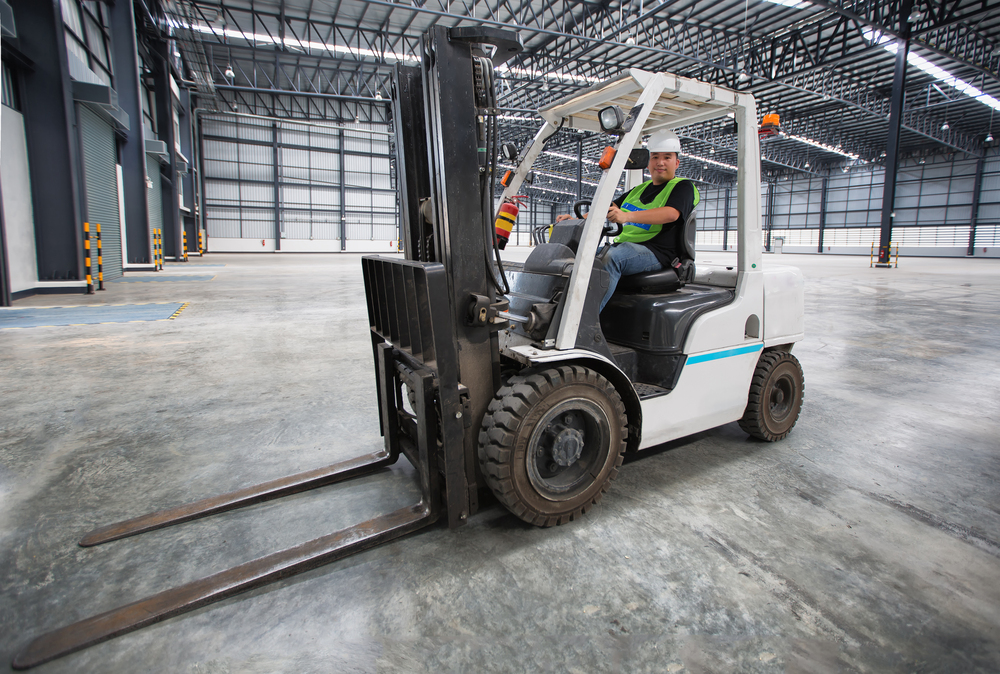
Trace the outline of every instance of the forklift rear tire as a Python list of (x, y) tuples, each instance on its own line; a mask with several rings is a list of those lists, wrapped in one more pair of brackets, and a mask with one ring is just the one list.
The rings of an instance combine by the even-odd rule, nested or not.
[(579, 365), (563, 365), (557, 367), (526, 371), (509, 379), (490, 403), (479, 436), (479, 457), (485, 480), (501, 503), (524, 521), (541, 526), (551, 526), (572, 521), (598, 503), (622, 464), (627, 435), (625, 406), (613, 385), (597, 372)]
[(788, 352), (775, 350), (764, 352), (760, 357), (751, 382), (747, 406), (743, 417), (739, 422), (740, 427), (747, 433), (759, 439), (772, 442), (785, 438), (796, 423), (801, 409), (804, 392), (804, 378), (801, 366), (797, 359)]

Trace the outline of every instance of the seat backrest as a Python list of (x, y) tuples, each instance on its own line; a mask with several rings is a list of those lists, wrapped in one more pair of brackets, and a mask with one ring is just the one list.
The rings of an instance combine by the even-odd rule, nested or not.
[(680, 238), (681, 249), (679, 257), (683, 260), (686, 259), (695, 260), (695, 242), (697, 226), (696, 211), (694, 208), (684, 223)]

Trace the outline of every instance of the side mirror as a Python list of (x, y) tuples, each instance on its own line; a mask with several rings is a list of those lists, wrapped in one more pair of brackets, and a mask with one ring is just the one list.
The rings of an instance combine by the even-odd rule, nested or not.
[(648, 167), (650, 156), (650, 152), (644, 148), (636, 148), (631, 151), (625, 166), (625, 170), (640, 170)]

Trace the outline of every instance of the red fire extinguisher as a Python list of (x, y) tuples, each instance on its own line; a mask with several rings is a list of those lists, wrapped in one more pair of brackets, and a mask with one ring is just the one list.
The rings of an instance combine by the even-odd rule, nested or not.
[(519, 195), (507, 199), (500, 207), (495, 223), (495, 234), (498, 248), (503, 250), (509, 240), (510, 235), (516, 220), (522, 200), (528, 197)]

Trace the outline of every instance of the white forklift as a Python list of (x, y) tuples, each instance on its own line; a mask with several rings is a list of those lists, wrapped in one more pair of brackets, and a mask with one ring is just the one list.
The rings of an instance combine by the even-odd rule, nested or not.
[[(803, 283), (797, 269), (762, 266), (757, 123), (753, 96), (668, 74), (634, 70), (542, 109), (545, 124), (523, 152), (503, 199), (513, 199), (547, 139), (561, 126), (608, 132), (616, 136), (615, 155), (601, 179), (588, 217), (556, 223), (548, 242), (537, 247), (519, 269), (503, 270), (493, 226), (499, 150), (495, 69), (523, 48), (518, 34), (491, 27), (434, 27), (424, 36), (419, 66), (396, 65), (393, 105), (405, 258), (362, 258), (384, 447), (359, 457), (101, 527), (82, 537), (81, 547), (106, 544), (149, 531), (370, 474), (405, 456), (415, 468), (422, 498), (417, 503), (38, 636), (14, 656), (13, 668), (27, 669), (128, 632), (404, 536), (442, 519), (456, 529), (479, 509), (480, 488), (489, 488), (516, 516), (539, 525), (561, 524), (580, 516), (603, 496), (625, 454), (734, 421), (764, 441), (783, 438), (798, 418), (804, 379), (790, 348), (803, 334)], [(625, 277), (603, 313), (597, 313), (609, 279), (597, 255), (607, 209), (623, 171), (643, 163), (636, 149), (645, 133), (707, 120), (734, 112), (739, 131), (739, 246), (737, 267), (694, 265), (694, 219), (685, 223), (685, 259), (666, 271)]]
[[(508, 508), (527, 521), (546, 526), (571, 520), (597, 502), (616, 473), (625, 451), (646, 448), (734, 421), (752, 436), (771, 442), (785, 437), (797, 420), (804, 391), (803, 373), (790, 348), (803, 337), (803, 280), (798, 268), (762, 264), (759, 142), (754, 96), (678, 76), (634, 70), (551, 104), (540, 111), (544, 124), (522, 153), (502, 198), (505, 203), (514, 198), (550, 136), (563, 127), (607, 133), (618, 140), (605, 155), (602, 175), (585, 219), (576, 204), (577, 218), (553, 225), (548, 242), (534, 249), (523, 266), (511, 271), (509, 309), (499, 317), (517, 322), (500, 333), (501, 355), (527, 369), (507, 379), (485, 417), (478, 452), (487, 484)], [(623, 277), (600, 317), (597, 309), (608, 285), (598, 249), (602, 239), (619, 233), (604, 220), (624, 171), (648, 161), (639, 148), (644, 136), (734, 114), (738, 136), (738, 249), (736, 266), (695, 265), (695, 212), (683, 224), (680, 263), (664, 270)]]

